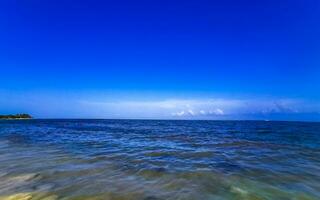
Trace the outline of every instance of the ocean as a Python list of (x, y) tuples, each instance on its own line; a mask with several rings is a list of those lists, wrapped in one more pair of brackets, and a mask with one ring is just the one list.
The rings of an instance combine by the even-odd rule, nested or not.
[(35, 120), (0, 120), (0, 200), (70, 199), (79, 200), (87, 199), (116, 200), (212, 200), (248, 200), (303, 200), (320, 199), (320, 123), (308, 122), (237, 121), (181, 121), (159, 120)]

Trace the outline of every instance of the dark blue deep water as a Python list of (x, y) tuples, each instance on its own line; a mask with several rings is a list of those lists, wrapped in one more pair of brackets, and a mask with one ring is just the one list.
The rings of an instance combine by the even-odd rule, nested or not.
[(264, 199), (294, 199), (299, 200), (320, 199), (320, 123), (302, 122), (227, 121), (174, 121), (140, 120), (1, 120), (0, 125), (0, 199), (15, 200), (44, 199), (48, 200), (61, 199), (152, 200), (162, 200), (249, 199), (255, 200)]

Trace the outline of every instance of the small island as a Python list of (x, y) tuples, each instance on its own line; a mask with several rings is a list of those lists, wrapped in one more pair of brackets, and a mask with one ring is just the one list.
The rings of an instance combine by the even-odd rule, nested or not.
[(32, 117), (31, 115), (27, 114), (16, 114), (14, 115), (0, 115), (0, 119), (31, 119)]

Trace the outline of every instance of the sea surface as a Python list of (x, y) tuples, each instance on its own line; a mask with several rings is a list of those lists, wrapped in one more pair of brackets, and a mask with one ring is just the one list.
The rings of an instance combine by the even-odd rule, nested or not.
[(226, 121), (168, 121), (146, 120), (0, 120), (0, 200), (31, 200), (43, 199), (47, 200), (66, 199), (82, 200), (86, 199), (117, 200), (245, 200), (303, 200), (320, 199), (320, 123), (302, 122)]

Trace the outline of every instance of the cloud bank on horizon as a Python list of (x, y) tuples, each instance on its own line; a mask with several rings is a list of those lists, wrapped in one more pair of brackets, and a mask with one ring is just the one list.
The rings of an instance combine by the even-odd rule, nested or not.
[(22, 96), (9, 94), (3, 95), (0, 101), (0, 111), (5, 113), (14, 112), (27, 112), (38, 118), (92, 118), (149, 119), (177, 119), (232, 120), (250, 120), (254, 119), (261, 120), (291, 120), (314, 121), (320, 121), (320, 102), (302, 99), (284, 98), (188, 98), (160, 98), (151, 100), (146, 97), (145, 99), (130, 99), (118, 96), (114, 93), (113, 98), (107, 97), (80, 96), (46, 95), (24, 95)]
[(114, 117), (125, 118), (150, 118), (173, 119), (266, 119), (264, 120), (282, 119), (295, 120), (302, 116), (311, 117), (309, 120), (316, 119), (314, 120), (320, 119), (320, 105), (316, 103), (308, 102), (302, 100), (288, 99), (279, 99), (275, 100), (269, 99), (168, 99), (170, 100), (150, 101), (126, 101), (104, 102), (81, 101), (80, 104), (84, 107), (90, 108), (90, 110), (100, 110), (100, 112), (95, 114), (103, 116), (103, 113), (108, 113)]

